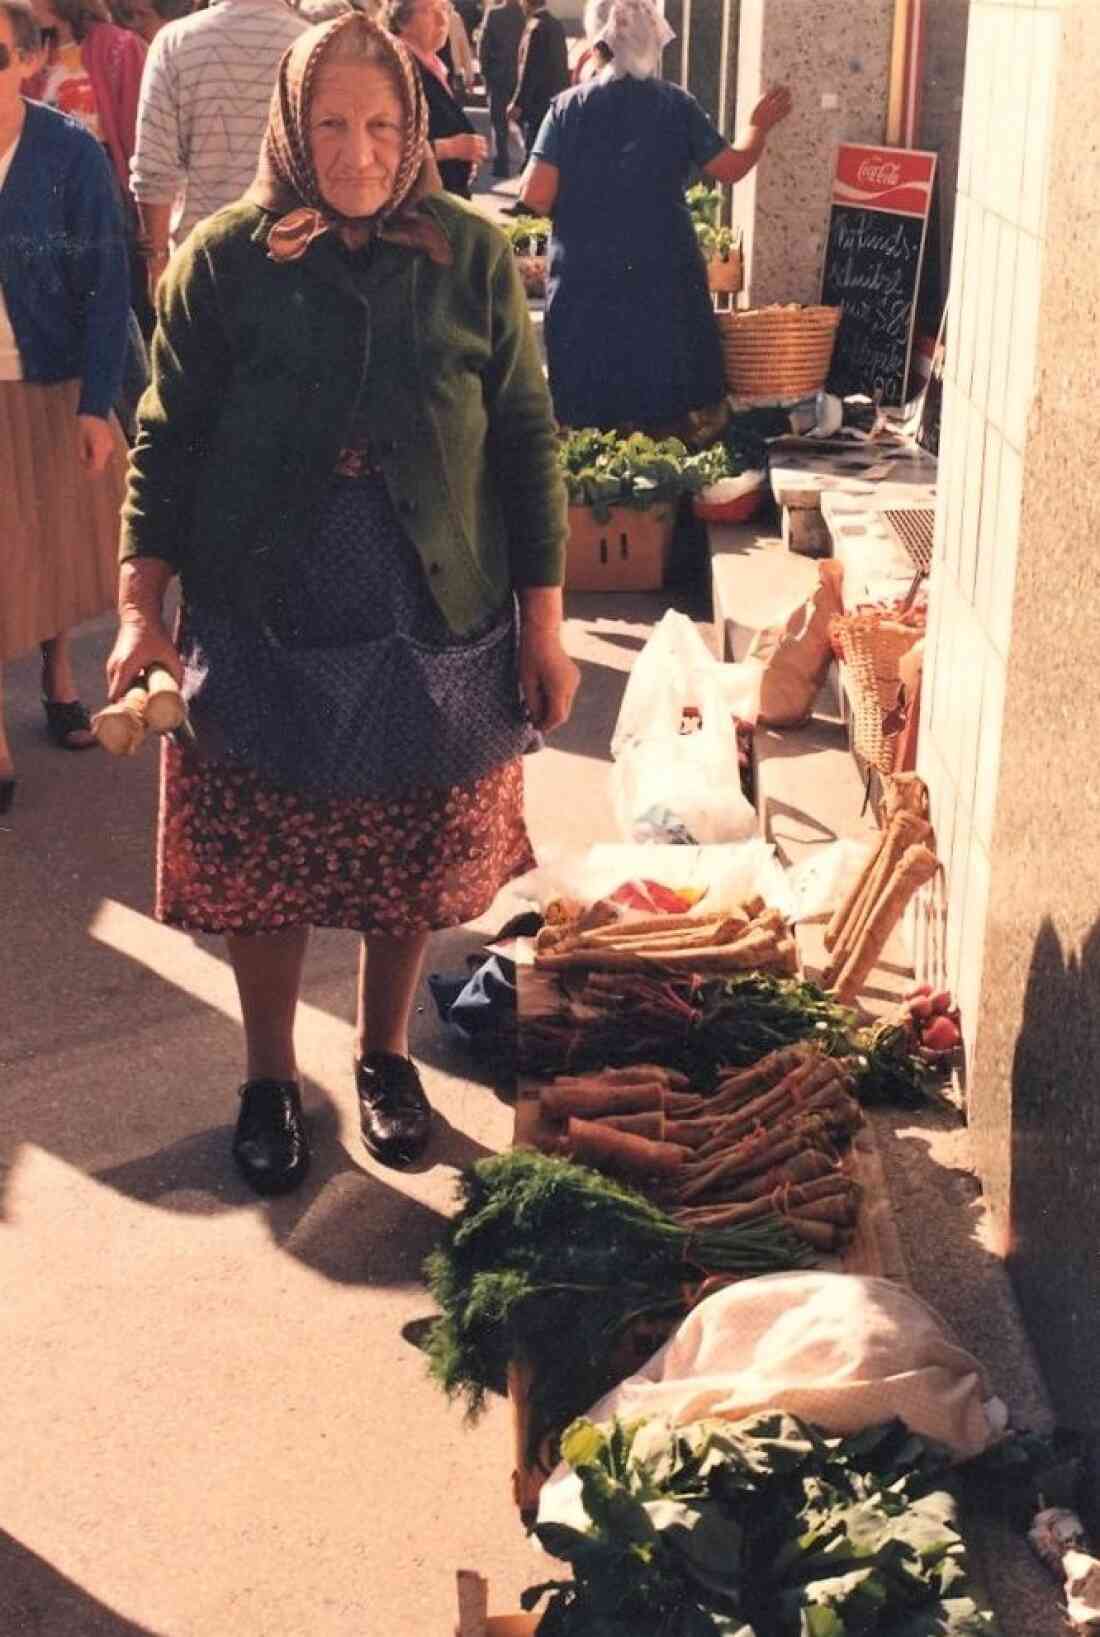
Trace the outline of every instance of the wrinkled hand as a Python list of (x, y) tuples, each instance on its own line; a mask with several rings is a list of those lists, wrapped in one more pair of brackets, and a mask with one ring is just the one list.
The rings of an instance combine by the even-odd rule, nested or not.
[(519, 674), (521, 689), (534, 726), (545, 733), (561, 725), (568, 719), (580, 680), (579, 669), (565, 652), (558, 632), (544, 632), (534, 628), (523, 630), (521, 625), (519, 656)]
[(128, 615), (121, 618), (114, 647), (107, 661), (108, 698), (112, 701), (120, 699), (149, 665), (156, 663), (162, 664), (179, 683), (182, 679), (182, 668), (176, 648), (166, 627), (160, 622)]
[(750, 120), (751, 125), (766, 132), (772, 129), (789, 115), (793, 106), (792, 94), (787, 86), (776, 86), (768, 89), (760, 99), (753, 110)]
[(97, 416), (82, 414), (77, 416), (78, 440), (78, 451), (80, 463), (86, 475), (91, 478), (99, 477), (105, 470), (115, 449), (115, 437), (107, 420)]

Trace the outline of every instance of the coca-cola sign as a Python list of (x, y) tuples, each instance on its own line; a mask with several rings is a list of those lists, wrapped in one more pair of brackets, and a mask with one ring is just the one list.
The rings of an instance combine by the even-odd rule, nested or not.
[(866, 187), (892, 188), (899, 186), (901, 179), (901, 167), (895, 162), (882, 158), (866, 158), (860, 164), (857, 171), (857, 181)]

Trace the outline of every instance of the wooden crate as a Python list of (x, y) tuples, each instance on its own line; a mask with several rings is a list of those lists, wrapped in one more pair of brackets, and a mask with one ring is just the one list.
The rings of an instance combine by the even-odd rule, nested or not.
[(609, 592), (658, 590), (663, 584), (667, 573), (669, 554), (676, 527), (676, 507), (672, 504), (660, 503), (649, 508), (613, 507), (604, 523), (598, 520), (590, 507), (570, 506), (565, 582), (566, 589)]

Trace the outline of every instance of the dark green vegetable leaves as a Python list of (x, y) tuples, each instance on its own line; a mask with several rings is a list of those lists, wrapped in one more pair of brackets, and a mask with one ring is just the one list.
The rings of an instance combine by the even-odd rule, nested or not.
[(690, 1232), (634, 1191), (581, 1166), (523, 1148), (479, 1161), (459, 1178), (461, 1206), (425, 1267), (426, 1279), (441, 1311), (428, 1338), (429, 1369), (448, 1395), (464, 1397), (469, 1415), (478, 1414), (489, 1391), (505, 1391), (509, 1364), (522, 1360), (532, 1366), (530, 1455), (549, 1432), (559, 1430), (612, 1384), (614, 1349), (636, 1320), (676, 1319), (683, 1311), (685, 1285), (707, 1272), (767, 1273), (812, 1264), (814, 1254), (774, 1218), (728, 1228)]
[(789, 1415), (773, 1412), (736, 1423), (705, 1421), (673, 1431), (660, 1420), (599, 1428), (580, 1420), (566, 1431), (561, 1450), (580, 1477), (587, 1532), (547, 1523), (536, 1530), (545, 1549), (572, 1565), (574, 1579), (532, 1588), (523, 1599), (526, 1609), (551, 1598), (538, 1630), (541, 1637), (788, 1637), (996, 1637), (994, 1618), (968, 1595), (968, 1566), (951, 1496), (933, 1487), (943, 1459), (895, 1422), (848, 1439), (828, 1436)]

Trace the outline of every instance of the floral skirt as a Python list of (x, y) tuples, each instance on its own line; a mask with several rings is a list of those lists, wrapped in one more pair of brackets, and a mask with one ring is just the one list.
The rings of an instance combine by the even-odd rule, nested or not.
[(482, 776), (447, 788), (418, 789), (387, 798), (335, 796), (278, 787), (251, 770), (204, 762), (166, 742), (163, 753), (157, 869), (157, 919), (188, 930), (215, 933), (268, 933), (301, 926), (335, 927), (400, 937), (460, 924), (484, 914), (503, 885), (535, 864), (523, 816), (523, 761), (518, 757)]

